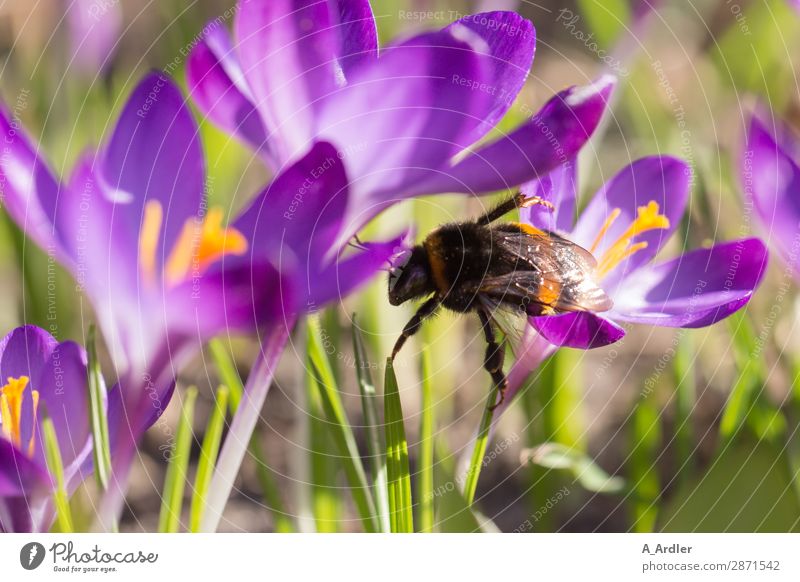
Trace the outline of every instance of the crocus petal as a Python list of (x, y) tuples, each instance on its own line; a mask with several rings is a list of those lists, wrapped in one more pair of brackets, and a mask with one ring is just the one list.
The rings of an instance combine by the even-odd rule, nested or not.
[(313, 137), (314, 120), (325, 96), (334, 91), (343, 80), (337, 57), (338, 41), (332, 23), (330, 7), (327, 2), (316, 0), (272, 0), (260, 2), (240, 2), (235, 25), (235, 29), (242, 66), (255, 102), (267, 126), (280, 136), (280, 159), (287, 159), (308, 148)]
[(56, 340), (44, 330), (36, 326), (28, 325), (15, 329), (4, 337), (0, 342), (0, 387), (10, 377), (18, 378), (22, 376), (27, 376), (33, 385), (38, 384), (42, 370), (57, 344)]
[(0, 195), (3, 201), (3, 205), (16, 224), (35, 242), (43, 249), (52, 249), (59, 260), (65, 260), (53, 228), (54, 217), (60, 189), (60, 185), (21, 126), (18, 118), (12, 116), (2, 104), (0, 104), (0, 139), (3, 145), (3, 152), (0, 156)]
[(553, 232), (571, 232), (575, 221), (577, 194), (577, 181), (576, 162), (574, 158), (559, 166), (541, 179), (531, 181), (521, 186), (520, 190), (527, 197), (537, 197), (552, 204), (553, 208), (538, 204), (520, 209), (520, 220), (541, 229)]
[(523, 85), (529, 73), (533, 60), (536, 43), (535, 29), (530, 21), (511, 11), (496, 11), (467, 16), (454, 22), (447, 28), (456, 32), (459, 27), (464, 27), (479, 35), (486, 43), (485, 50), (481, 47), (475, 48), (479, 53), (486, 56), (489, 68), (488, 85), (484, 90), (490, 97), (489, 108), (482, 121), (473, 131), (468, 139), (471, 143), (480, 139), (497, 124), (510, 107)]
[(792, 146), (792, 139), (788, 130), (781, 127), (782, 141), (775, 140), (775, 136), (760, 119), (754, 115), (747, 138), (747, 148), (744, 155), (742, 180), (746, 195), (752, 196), (757, 213), (768, 233), (768, 240), (778, 248), (785, 262), (795, 270), (795, 277), (800, 276), (800, 255), (797, 248), (797, 238), (800, 231), (800, 169), (786, 146)]
[(66, 17), (72, 51), (72, 57), (69, 68), (75, 68), (88, 75), (96, 75), (109, 66), (115, 49), (119, 41), (120, 33), (123, 21), (121, 7), (119, 2), (97, 2), (97, 0), (63, 0), (69, 5), (66, 9)]
[(187, 65), (187, 80), (190, 92), (190, 96), (205, 115), (224, 130), (237, 137), (261, 154), (274, 167), (276, 162), (267, 142), (267, 132), (256, 108), (228, 32), (224, 26), (209, 26), (207, 35), (199, 41), (190, 54)]
[(561, 92), (551, 99), (534, 118), (510, 134), (479, 149), (453, 166), (433, 176), (411, 189), (408, 195), (418, 195), (448, 192), (483, 193), (510, 188), (545, 175), (558, 166), (575, 156), (597, 127), (616, 81), (614, 77), (606, 75), (591, 85), (571, 88)]
[(637, 217), (638, 208), (646, 205), (651, 201), (657, 202), (661, 213), (669, 220), (669, 228), (651, 230), (632, 238), (633, 243), (646, 242), (647, 246), (623, 260), (603, 278), (603, 287), (613, 295), (613, 288), (628, 274), (651, 260), (671, 236), (679, 224), (687, 205), (691, 179), (691, 169), (684, 161), (664, 155), (639, 159), (623, 169), (600, 189), (579, 217), (571, 240), (588, 249), (592, 249), (595, 240), (612, 211), (619, 209), (620, 213), (596, 248), (591, 251), (600, 259), (604, 251), (616, 241)]
[(250, 205), (235, 222), (234, 226), (250, 241), (251, 257), (267, 256), (275, 265), (316, 263), (331, 250), (331, 246), (339, 234), (348, 197), (348, 180), (338, 151), (329, 143), (317, 142), (307, 154), (276, 177), (271, 183)]
[(308, 295), (308, 305), (313, 306), (322, 306), (334, 301), (340, 301), (372, 278), (379, 269), (386, 266), (390, 258), (400, 250), (407, 233), (390, 240), (376, 243), (365, 243), (365, 250), (361, 251), (330, 266), (316, 276), (308, 278), (305, 282)]
[(357, 70), (347, 86), (328, 99), (320, 117), (318, 131), (321, 138), (333, 143), (343, 154), (359, 209), (386, 202), (387, 197), (397, 198), (408, 185), (426, 178), (430, 173), (448, 165), (451, 155), (469, 143), (469, 136), (486, 112), (487, 96), (485, 92), (471, 90), (461, 85), (461, 81), (481, 84), (486, 78), (486, 57), (481, 57), (474, 49), (474, 44), (485, 44), (478, 36), (463, 29), (461, 39), (448, 30), (417, 36), (402, 44), (384, 50), (380, 59)]
[(673, 327), (702, 327), (710, 325), (730, 315), (747, 303), (761, 280), (767, 265), (768, 256), (766, 247), (760, 239), (753, 238), (719, 244), (707, 249), (699, 249), (672, 260), (643, 268), (627, 278), (614, 298), (615, 304), (611, 317), (623, 321)]
[(131, 305), (136, 305), (138, 294), (138, 243), (135, 231), (125, 203), (116, 203), (113, 199), (114, 192), (104, 186), (104, 181), (99, 175), (100, 162), (92, 152), (87, 152), (78, 160), (67, 187), (63, 188), (58, 203), (58, 211), (56, 217), (56, 229), (67, 254), (71, 257), (71, 270), (79, 287), (87, 292), (92, 299), (95, 308), (102, 313), (103, 306), (112, 303), (121, 310), (119, 314), (129, 313)]
[(339, 61), (346, 78), (360, 65), (376, 58), (378, 54), (378, 41), (377, 28), (372, 9), (368, 0), (333, 0), (335, 5), (334, 17), (339, 21), (335, 26), (340, 39)]
[(51, 480), (45, 468), (37, 463), (15, 447), (7, 440), (0, 438), (0, 497), (13, 496), (33, 496), (47, 490), (51, 485)]
[(590, 312), (579, 311), (553, 316), (542, 316), (530, 318), (531, 323), (540, 334), (551, 343), (556, 346), (583, 349), (591, 349), (605, 346), (618, 341), (625, 335), (624, 329), (609, 320)]
[[(197, 338), (199, 344), (221, 333), (236, 333), (247, 332), (273, 322), (281, 321), (284, 298), (291, 297), (291, 292), (282, 281), (280, 275), (271, 262), (263, 260), (249, 262), (234, 259), (224, 261), (208, 272), (199, 275), (168, 291), (164, 313), (168, 320), (166, 326), (170, 333)], [(228, 264), (236, 262), (235, 268)]]
[[(70, 465), (84, 450), (89, 439), (87, 363), (85, 351), (77, 343), (67, 341), (59, 344), (54, 348), (42, 370), (37, 383), (34, 387), (39, 393), (40, 402), (46, 406), (47, 414), (53, 423), (65, 467)], [(35, 457), (41, 464), (45, 463), (41, 431), (37, 430), (35, 445)]]
[(129, 243), (137, 248), (139, 230), (146, 201), (155, 200), (160, 201), (163, 212), (163, 221), (158, 256), (161, 260), (173, 245), (188, 219), (197, 216), (204, 189), (204, 162), (196, 124), (179, 90), (167, 76), (161, 73), (150, 73), (140, 82), (129, 98), (103, 154), (101, 174), (114, 202), (125, 205), (125, 209), (116, 209), (127, 217)]

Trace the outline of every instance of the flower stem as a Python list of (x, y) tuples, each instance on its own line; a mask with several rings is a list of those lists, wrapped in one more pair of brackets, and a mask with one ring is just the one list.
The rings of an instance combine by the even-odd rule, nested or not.
[(219, 456), (217, 466), (208, 491), (207, 506), (200, 527), (201, 532), (212, 532), (216, 530), (229, 497), (268, 392), (278, 361), (288, 339), (291, 321), (284, 325), (278, 325), (263, 341), (260, 355), (249, 375), (241, 403), (233, 420)]

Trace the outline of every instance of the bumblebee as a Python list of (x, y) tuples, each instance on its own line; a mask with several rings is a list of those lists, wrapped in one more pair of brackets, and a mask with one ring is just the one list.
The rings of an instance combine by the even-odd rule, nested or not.
[(503, 369), (505, 346), (496, 339), (496, 327), (505, 332), (498, 315), (508, 311), (525, 316), (550, 315), (575, 311), (606, 311), (612, 307), (612, 301), (594, 280), (596, 261), (590, 252), (554, 233), (516, 222), (495, 222), (514, 209), (538, 204), (553, 207), (539, 197), (526, 198), (521, 192), (473, 221), (443, 225), (429, 234), (424, 241), (399, 257), (389, 271), (388, 296), (391, 304), (397, 306), (413, 299), (427, 298), (403, 330), (394, 347), (391, 358), (395, 358), (407, 340), (419, 330), (423, 322), (443, 307), (458, 313), (474, 312), (478, 315), (487, 345), (484, 364), (499, 395), (493, 407), (503, 403), (507, 382)]

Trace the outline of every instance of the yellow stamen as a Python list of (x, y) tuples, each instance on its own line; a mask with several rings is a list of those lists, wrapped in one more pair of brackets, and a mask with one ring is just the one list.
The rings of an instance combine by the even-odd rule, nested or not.
[(210, 265), (226, 255), (242, 255), (248, 250), (248, 243), (246, 239), (239, 231), (232, 227), (224, 228), (222, 224), (224, 216), (220, 208), (214, 207), (209, 209), (203, 220), (188, 219), (168, 259), (165, 269), (165, 278), (168, 284), (174, 285), (186, 279), (192, 271), (200, 274)]
[(151, 284), (155, 282), (156, 278), (156, 258), (157, 250), (163, 218), (163, 210), (159, 201), (155, 200), (150, 200), (145, 204), (144, 211), (144, 216), (139, 239), (139, 259), (142, 275), (147, 282)]
[(619, 216), (621, 214), (621, 210), (619, 208), (615, 208), (611, 213), (600, 230), (590, 249), (590, 252), (594, 253), (608, 230), (613, 224)]
[[(659, 204), (655, 201), (651, 201), (645, 206), (638, 207), (637, 216), (627, 229), (619, 236), (615, 242), (608, 247), (600, 258), (596, 272), (597, 278), (603, 278), (626, 258), (647, 247), (648, 243), (644, 241), (632, 244), (632, 239), (638, 235), (651, 230), (666, 229), (670, 226), (669, 219), (660, 212)], [(614, 209), (602, 227), (590, 250), (595, 252), (609, 229), (621, 213), (620, 209)]]
[[(21, 448), (21, 420), (24, 392), (29, 382), (29, 378), (25, 375), (18, 378), (9, 377), (6, 384), (0, 390), (0, 419), (3, 436), (18, 448)], [(33, 389), (32, 393), (33, 427), (36, 423), (39, 398), (39, 392)], [(28, 456), (33, 456), (35, 428), (27, 445)]]

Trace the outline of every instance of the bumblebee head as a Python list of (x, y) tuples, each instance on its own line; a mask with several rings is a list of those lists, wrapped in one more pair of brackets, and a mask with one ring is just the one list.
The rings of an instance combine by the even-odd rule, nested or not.
[(405, 251), (395, 259), (389, 272), (388, 289), (389, 301), (391, 305), (397, 306), (409, 300), (427, 295), (434, 291), (430, 271), (430, 267), (426, 251), (420, 244), (409, 250)]

